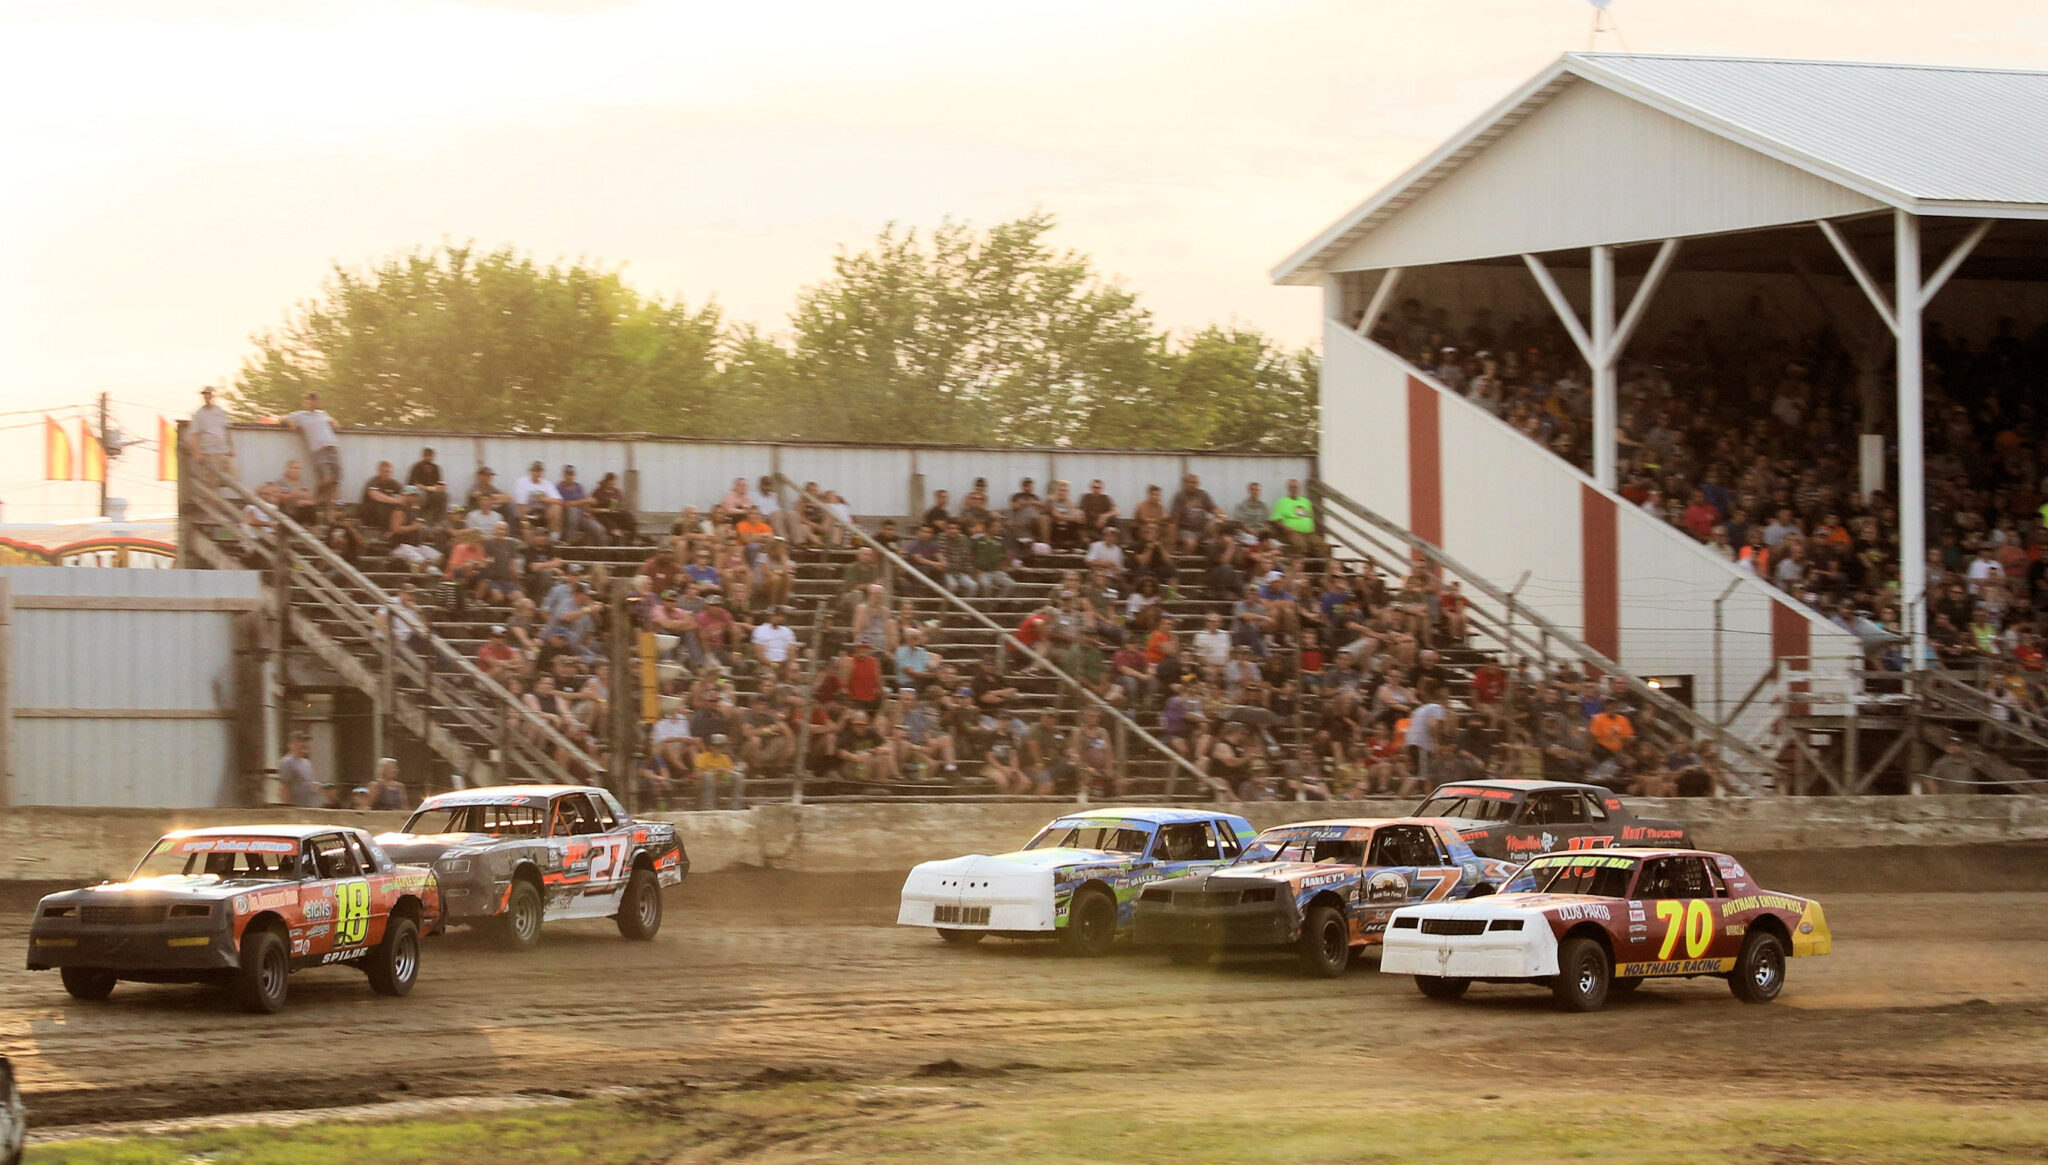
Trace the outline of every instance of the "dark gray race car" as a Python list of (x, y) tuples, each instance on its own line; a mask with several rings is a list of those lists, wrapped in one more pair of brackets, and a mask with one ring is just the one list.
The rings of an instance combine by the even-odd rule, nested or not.
[(456, 791), (428, 798), (399, 832), (380, 835), (376, 842), (397, 860), (432, 866), (440, 880), (443, 905), (448, 922), (493, 927), (507, 944), (521, 950), (535, 945), (545, 920), (612, 917), (625, 938), (652, 940), (662, 920), (661, 887), (679, 884), (688, 871), (689, 861), (673, 824), (632, 820), (609, 792), (596, 787), (524, 785)]
[(1454, 782), (1435, 790), (1414, 812), (1415, 816), (1449, 818), (1457, 824), (1460, 836), (1480, 856), (1516, 860), (1551, 851), (1636, 846), (1689, 848), (1694, 844), (1685, 825), (1675, 821), (1637, 817), (1614, 792), (1595, 785), (1563, 782), (1503, 779)]

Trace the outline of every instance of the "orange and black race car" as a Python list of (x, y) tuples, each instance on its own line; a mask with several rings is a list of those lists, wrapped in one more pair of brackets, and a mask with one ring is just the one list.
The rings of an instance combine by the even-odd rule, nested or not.
[(1433, 903), (1397, 910), (1385, 931), (1381, 971), (1413, 975), (1422, 994), (1437, 999), (1458, 999), (1473, 982), (1545, 984), (1565, 1010), (1590, 1011), (1654, 978), (1714, 976), (1727, 980), (1735, 997), (1746, 1003), (1768, 1003), (1782, 990), (1788, 957), (1829, 954), (1833, 942), (1822, 908), (1815, 900), (1762, 890), (1732, 856), (1693, 850), (1612, 849), (1542, 855), (1530, 860), (1509, 883), (1510, 892), (1474, 901)]
[(43, 897), (32, 922), (27, 963), (29, 970), (59, 969), (65, 989), (79, 1000), (104, 1000), (121, 980), (156, 983), (216, 982), (230, 987), (244, 1008), (273, 1013), (284, 1005), (290, 972), (331, 963), (362, 969), (376, 992), (399, 997), (410, 992), (420, 967), (421, 937), (441, 928), (441, 901), (434, 874), (426, 868), (397, 865), (363, 830), (329, 825), (271, 825), (176, 831), (156, 842), (129, 879)]
[(1689, 846), (1693, 843), (1685, 826), (1677, 821), (1637, 817), (1616, 793), (1596, 785), (1565, 782), (1510, 779), (1459, 781), (1434, 790), (1414, 812), (1414, 816), (1449, 818), (1458, 826), (1460, 837), (1480, 856), (1520, 861), (1539, 853), (1624, 846)]

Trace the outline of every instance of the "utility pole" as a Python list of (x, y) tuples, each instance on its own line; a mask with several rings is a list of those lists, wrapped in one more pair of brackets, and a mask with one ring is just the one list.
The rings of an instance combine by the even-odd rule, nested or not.
[(109, 441), (109, 393), (103, 392), (99, 394), (98, 409), (98, 438), (102, 452), (101, 474), (99, 482), (99, 513), (102, 518), (108, 516), (108, 480), (111, 473), (112, 447)]

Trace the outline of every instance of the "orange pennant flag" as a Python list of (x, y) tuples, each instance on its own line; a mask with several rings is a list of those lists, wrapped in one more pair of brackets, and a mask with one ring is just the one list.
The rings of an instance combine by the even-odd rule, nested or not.
[(78, 479), (91, 482), (102, 482), (106, 480), (106, 456), (105, 449), (98, 436), (92, 429), (90, 423), (82, 418), (80, 422), (81, 472)]
[(46, 480), (74, 480), (75, 468), (70, 441), (63, 425), (45, 416), (46, 442)]
[(159, 481), (174, 482), (179, 479), (179, 454), (176, 425), (159, 415)]

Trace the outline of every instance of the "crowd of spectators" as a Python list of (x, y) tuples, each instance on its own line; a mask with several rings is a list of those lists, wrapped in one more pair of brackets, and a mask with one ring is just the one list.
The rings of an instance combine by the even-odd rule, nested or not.
[[(1618, 385), (1618, 491), (1629, 501), (1676, 526), (1732, 563), (1816, 608), (1862, 639), (1878, 667), (1902, 668), (1907, 649), (1899, 635), (1899, 527), (1896, 500), (1886, 492), (1858, 493), (1864, 390), (1850, 355), (1831, 332), (1790, 333), (1755, 298), (1731, 324), (1717, 330), (1702, 319), (1623, 364)], [(2006, 678), (2041, 672), (2048, 610), (2048, 558), (2042, 554), (2048, 507), (2048, 466), (2038, 456), (2048, 426), (2031, 390), (2048, 378), (2048, 325), (2025, 337), (2009, 317), (1980, 348), (1930, 322), (1926, 336), (1927, 624), (1932, 662), (1951, 668), (1991, 668)], [(1375, 326), (1374, 338), (1581, 469), (1588, 463), (1591, 401), (1586, 370), (1555, 323), (1520, 318), (1501, 326), (1484, 310), (1459, 323), (1411, 298)], [(1889, 392), (1872, 402), (1873, 431), (1894, 435)], [(2034, 704), (2038, 685), (2013, 681), (2014, 699)]]
[[(1153, 733), (1226, 796), (1241, 800), (1414, 796), (1446, 780), (1495, 773), (1585, 778), (1637, 793), (1712, 788), (1703, 758), (1651, 742), (1662, 735), (1597, 679), (1445, 662), (1469, 638), (1463, 590), (1422, 561), (1383, 564), (1332, 557), (1303, 484), (1291, 480), (1271, 499), (1257, 482), (1226, 504), (1188, 473), (1170, 496), (1155, 484), (1128, 508), (1095, 479), (1084, 489), (1025, 478), (1005, 497), (979, 478), (958, 502), (942, 489), (912, 522), (879, 521), (862, 541), (846, 500), (812, 482), (792, 490), (742, 478), (707, 508), (687, 508), (665, 529), (640, 527), (609, 472), (587, 491), (574, 467), (533, 463), (508, 487), (486, 466), (452, 484), (428, 447), (402, 476), (387, 462), (343, 505), (331, 455), (316, 456), (313, 480), (296, 461), (256, 491), (359, 568), (379, 554), (408, 576), (378, 617), (378, 635), (431, 660), (434, 623), (487, 625), (472, 661), (535, 715), (518, 729), (546, 751), (542, 723), (586, 753), (610, 752), (610, 586), (624, 583), (623, 615), (653, 643), (651, 676), (634, 650), (635, 683), (656, 688), (659, 715), (637, 743), (636, 775), (648, 804), (743, 805), (750, 785), (803, 772), (813, 794), (913, 789), (1106, 799), (1130, 792), (1125, 757), (1143, 754), (1123, 718)], [(938, 611), (877, 550), (1003, 622), (1001, 642), (939, 648), (964, 620)], [(815, 608), (794, 609), (798, 571), (809, 547), (851, 547), (835, 585)], [(1093, 697), (1054, 696), (1025, 679), (1055, 667)], [(637, 547), (632, 555), (567, 555), (578, 546)], [(259, 539), (269, 518), (251, 504), (244, 533)], [(311, 419), (295, 422), (310, 444), (323, 429)]]

